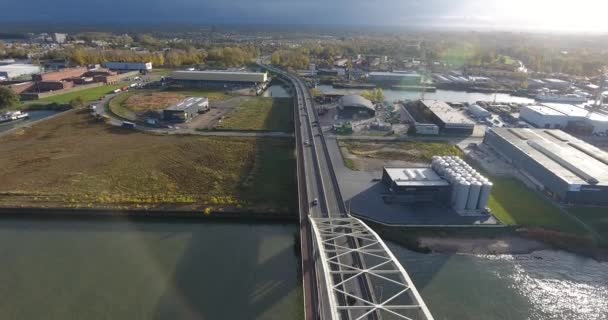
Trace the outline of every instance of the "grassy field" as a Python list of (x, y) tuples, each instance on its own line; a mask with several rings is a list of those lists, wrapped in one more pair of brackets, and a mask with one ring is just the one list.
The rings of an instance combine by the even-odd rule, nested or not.
[(67, 114), (0, 138), (0, 206), (136, 208), (160, 208), (197, 210), (231, 208), (254, 210), (260, 212), (295, 212), (295, 163), (292, 143), (288, 141), (256, 138), (230, 138), (187, 136), (158, 136), (109, 127), (92, 121), (87, 114)]
[(462, 153), (456, 146), (445, 143), (399, 142), (366, 142), (344, 141), (342, 143), (348, 150), (353, 155), (371, 158), (389, 160), (400, 160), (412, 162), (430, 163), (433, 156), (462, 156)]
[(257, 97), (249, 99), (241, 104), (231, 113), (223, 121), (217, 128), (229, 130), (253, 130), (276, 131), (283, 131), (287, 132), (293, 130), (292, 120), (293, 108), (292, 100), (289, 98), (274, 98)]
[(84, 100), (89, 102), (98, 100), (102, 97), (110, 93), (115, 89), (120, 88), (124, 86), (124, 85), (110, 85), (92, 88), (83, 90), (54, 96), (37, 100), (33, 103), (60, 103), (58, 104), (69, 103), (73, 99), (77, 97), (82, 97)]
[(509, 225), (519, 225), (529, 227), (540, 227), (553, 230), (581, 234), (585, 233), (585, 229), (580, 226), (575, 220), (569, 217), (564, 213), (554, 204), (537, 193), (529, 189), (521, 182), (513, 178), (495, 177), (490, 177), (490, 180), (495, 184), (488, 205), (496, 217), (502, 222)]
[(608, 208), (588, 208), (578, 207), (576, 208), (569, 208), (568, 211), (586, 224), (590, 226), (602, 237), (604, 242), (608, 244)]
[(137, 93), (131, 95), (125, 100), (124, 104), (126, 108), (135, 112), (156, 111), (164, 109), (185, 99), (187, 97), (178, 93), (164, 92), (144, 92), (140, 93), (136, 92)]
[(132, 91), (128, 92), (122, 93), (114, 97), (109, 101), (108, 106), (111, 112), (120, 117), (128, 120), (135, 121), (137, 117), (136, 113), (129, 109), (126, 105), (127, 100), (136, 93)]
[(131, 91), (119, 94), (109, 102), (109, 109), (115, 114), (122, 118), (134, 121), (139, 117), (140, 118), (145, 117), (146, 112), (151, 111), (156, 112), (176, 103), (186, 98), (186, 96), (176, 93), (152, 91)]

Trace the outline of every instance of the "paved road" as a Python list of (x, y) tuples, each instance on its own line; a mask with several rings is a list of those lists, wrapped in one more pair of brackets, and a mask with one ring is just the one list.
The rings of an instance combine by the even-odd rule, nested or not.
[[(300, 136), (298, 148), (302, 149), (305, 176), (298, 179), (306, 179), (307, 200), (311, 202), (317, 200), (319, 204), (311, 206), (308, 214), (317, 218), (341, 218), (348, 217), (345, 206), (340, 193), (323, 133), (319, 123), (312, 96), (306, 85), (302, 80), (283, 71), (269, 66), (264, 67), (290, 80), (294, 84), (297, 112), (300, 122), (296, 129), (296, 134)], [(366, 300), (373, 301), (373, 296), (369, 280), (364, 277), (357, 277), (357, 281), (346, 282), (341, 286), (343, 290)], [(322, 302), (318, 311), (321, 318), (330, 320), (332, 311), (329, 307), (327, 294), (332, 294), (326, 291), (323, 284), (317, 284), (304, 282), (306, 296), (306, 286), (310, 287), (315, 286), (318, 298)], [(356, 253), (342, 255), (337, 257), (341, 264), (355, 266), (365, 270), (363, 259)], [(317, 281), (323, 280), (326, 275), (332, 277), (332, 283), (340, 283), (345, 279), (343, 273), (336, 273), (328, 274), (323, 271), (322, 267), (317, 269)], [(358, 248), (357, 241), (350, 237), (342, 237), (333, 241), (334, 245), (349, 248)], [(363, 312), (356, 312), (357, 316), (351, 311), (340, 311), (341, 317), (349, 319), (357, 318)], [(348, 301), (343, 301), (344, 295), (336, 296), (338, 305), (347, 305)], [(315, 317), (308, 312), (314, 312), (314, 307), (306, 306), (307, 318)], [(377, 319), (377, 314), (373, 313), (363, 319)], [(343, 271), (340, 267), (333, 265), (332, 271)], [(305, 270), (312, 267), (303, 266)]]

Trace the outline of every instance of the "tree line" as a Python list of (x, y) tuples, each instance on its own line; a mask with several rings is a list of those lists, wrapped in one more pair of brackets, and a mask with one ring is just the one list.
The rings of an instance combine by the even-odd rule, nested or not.
[(42, 58), (45, 59), (64, 59), (76, 65), (99, 64), (112, 61), (129, 62), (152, 62), (155, 67), (170, 67), (193, 66), (205, 64), (217, 67), (239, 67), (251, 62), (259, 55), (259, 50), (253, 46), (227, 47), (213, 48), (209, 51), (201, 49), (190, 48), (184, 49), (170, 49), (165, 51), (147, 52), (119, 49), (101, 50), (77, 46), (66, 49), (51, 51), (46, 53)]

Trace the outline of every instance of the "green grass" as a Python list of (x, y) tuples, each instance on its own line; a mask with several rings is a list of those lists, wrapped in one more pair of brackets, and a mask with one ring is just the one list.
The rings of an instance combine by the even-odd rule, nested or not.
[(238, 106), (235, 111), (228, 115), (218, 127), (218, 129), (235, 130), (253, 130), (276, 131), (282, 131), (287, 132), (292, 130), (292, 118), (293, 106), (291, 98), (276, 98), (257, 97), (249, 99)]
[(58, 95), (37, 100), (35, 103), (46, 103), (44, 102), (53, 103), (64, 104), (68, 103), (73, 99), (77, 97), (82, 97), (85, 101), (90, 102), (95, 101), (100, 99), (104, 96), (110, 93), (115, 89), (123, 87), (124, 85), (116, 84), (118, 85), (110, 85), (92, 88), (74, 92), (70, 92), (65, 94)]
[(503, 223), (509, 225), (519, 225), (529, 227), (540, 227), (553, 230), (580, 234), (585, 233), (585, 229), (581, 226), (573, 219), (569, 217), (564, 213), (554, 204), (526, 186), (521, 182), (513, 178), (493, 177), (489, 179), (495, 184), (489, 202), (489, 206), (495, 216)]
[(581, 220), (586, 224), (591, 227), (602, 237), (604, 242), (608, 243), (608, 208), (594, 208), (577, 207), (573, 208), (569, 208), (568, 211), (569, 212)]
[(268, 207), (278, 207), (287, 212), (295, 212), (297, 200), (296, 197), (297, 192), (294, 146), (292, 142), (281, 140), (266, 139), (257, 141), (255, 145), (256, 153), (255, 160), (249, 175), (243, 181), (241, 185), (242, 190), (249, 195), (243, 198), (258, 203), (272, 199), (272, 203), (268, 203)]
[(136, 119), (136, 114), (132, 111), (126, 108), (125, 104), (126, 100), (135, 92), (128, 92), (117, 95), (109, 101), (108, 106), (111, 112), (120, 117), (128, 120), (135, 121)]
[(359, 170), (352, 159), (345, 157), (343, 157), (345, 166), (349, 169), (354, 171), (358, 171)]
[(354, 155), (372, 158), (388, 160), (401, 160), (413, 162), (430, 163), (433, 156), (463, 156), (462, 151), (455, 146), (450, 144), (433, 142), (429, 143), (425, 142), (365, 142), (343, 141), (344, 144), (350, 153)]

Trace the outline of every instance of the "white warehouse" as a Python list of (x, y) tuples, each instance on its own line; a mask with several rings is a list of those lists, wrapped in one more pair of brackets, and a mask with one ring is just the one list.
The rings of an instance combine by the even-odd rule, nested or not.
[(608, 133), (608, 115), (591, 111), (574, 105), (548, 103), (546, 104), (527, 106), (523, 107), (520, 112), (520, 119), (525, 121), (539, 128), (552, 129), (579, 128), (584, 127), (590, 133), (596, 134), (601, 133)]
[(37, 74), (41, 72), (41, 68), (38, 66), (30, 64), (25, 64), (13, 63), (15, 64), (0, 65), (0, 76), (7, 79), (11, 79), (26, 75)]

